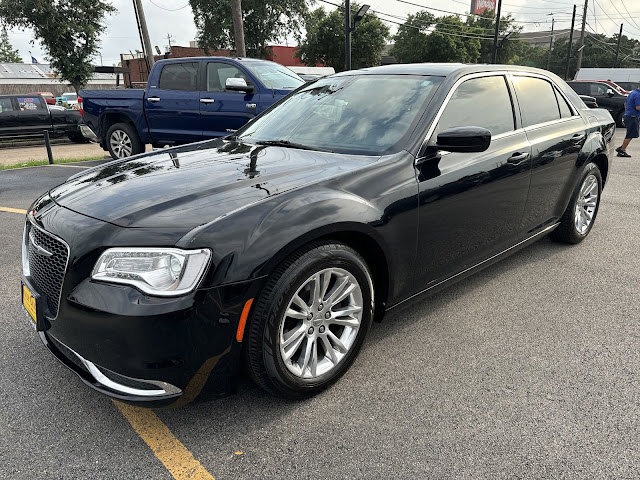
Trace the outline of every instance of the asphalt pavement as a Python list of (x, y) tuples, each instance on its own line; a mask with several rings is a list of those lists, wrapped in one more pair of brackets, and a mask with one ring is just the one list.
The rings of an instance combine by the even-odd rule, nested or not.
[[(492, 478), (640, 478), (640, 140), (631, 143), (631, 159), (615, 158), (593, 231), (584, 242), (572, 247), (545, 239), (448, 289), (390, 313), (381, 325), (375, 323), (355, 364), (335, 386), (310, 400), (294, 402), (273, 398), (244, 379), (237, 394), (223, 399), (192, 404), (179, 409), (154, 411), (156, 416), (215, 479)], [(51, 167), (0, 171), (0, 381), (0, 479), (167, 479), (176, 478), (109, 399), (91, 390), (44, 349), (19, 306), (20, 245), (24, 216), (1, 208), (25, 209), (38, 194), (80, 170), (73, 167)], [(195, 474), (179, 478), (205, 478)]]

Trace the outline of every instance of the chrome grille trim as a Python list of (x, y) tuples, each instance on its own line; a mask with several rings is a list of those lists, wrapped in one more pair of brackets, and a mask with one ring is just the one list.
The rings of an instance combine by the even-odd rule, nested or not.
[[(48, 287), (41, 284), (34, 278), (34, 269), (30, 257), (32, 255), (38, 255), (37, 251), (32, 253), (31, 240), (34, 228), (41, 234), (45, 235), (61, 245), (66, 251), (66, 257), (64, 260), (64, 267), (60, 273), (59, 286), (57, 293), (57, 298), (50, 298), (53, 296), (43, 291), (38, 292), (46, 295), (47, 299), (47, 303), (52, 317), (46, 317), (54, 321), (58, 316), (59, 309), (61, 301), (63, 287), (70, 257), (70, 247), (63, 239), (45, 230), (36, 224), (32, 214), (30, 212), (27, 216), (29, 222), (25, 228), (25, 238), (24, 238), (26, 253), (27, 270), (28, 270), (32, 281), (35, 287), (41, 291)], [(51, 257), (44, 257), (45, 261), (49, 261)]]

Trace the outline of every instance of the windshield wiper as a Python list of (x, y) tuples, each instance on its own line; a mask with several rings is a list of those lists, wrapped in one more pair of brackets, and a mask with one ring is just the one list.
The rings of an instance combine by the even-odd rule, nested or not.
[(277, 146), (286, 147), (305, 150), (320, 151), (327, 152), (331, 152), (331, 150), (321, 148), (317, 147), (313, 147), (293, 142), (286, 140), (265, 140), (263, 141), (257, 141), (256, 144), (260, 145), (273, 146)]

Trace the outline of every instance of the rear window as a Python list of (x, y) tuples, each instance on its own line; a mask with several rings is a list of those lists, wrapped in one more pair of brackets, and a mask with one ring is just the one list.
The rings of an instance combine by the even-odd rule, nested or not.
[(514, 76), (513, 81), (517, 94), (521, 110), (523, 124), (525, 127), (560, 119), (560, 112), (557, 99), (552, 86), (550, 82), (540, 78), (519, 76)]
[(574, 91), (580, 95), (588, 95), (590, 94), (589, 85), (586, 83), (568, 83), (568, 84)]
[(13, 105), (11, 99), (12, 98), (8, 98), (4, 97), (6, 98), (0, 98), (0, 113), (14, 111)]
[(18, 97), (19, 110), (24, 111), (32, 111), (43, 110), (44, 108), (41, 101), (40, 97)]
[(186, 63), (178, 63), (168, 64), (164, 66), (161, 72), (158, 88), (165, 90), (196, 91), (197, 89), (197, 83), (198, 63), (194, 62), (190, 62)]

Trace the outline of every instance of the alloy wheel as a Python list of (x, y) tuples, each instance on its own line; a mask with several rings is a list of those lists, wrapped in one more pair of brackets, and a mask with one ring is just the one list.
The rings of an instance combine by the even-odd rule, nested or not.
[(117, 158), (123, 158), (131, 156), (133, 149), (131, 140), (127, 133), (122, 130), (114, 130), (111, 135), (110, 140), (110, 146)]
[(280, 324), (279, 333), (279, 347), (281, 358), (289, 372), (298, 377), (306, 379), (314, 379), (334, 369), (353, 347), (362, 321), (363, 299), (361, 287), (355, 277), (349, 271), (339, 268), (328, 268), (315, 273), (302, 283), (290, 300)]
[(580, 188), (578, 196), (576, 201), (574, 218), (576, 230), (582, 235), (586, 233), (593, 222), (593, 218), (598, 204), (599, 188), (598, 181), (594, 174), (589, 174), (584, 180)]

